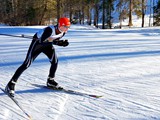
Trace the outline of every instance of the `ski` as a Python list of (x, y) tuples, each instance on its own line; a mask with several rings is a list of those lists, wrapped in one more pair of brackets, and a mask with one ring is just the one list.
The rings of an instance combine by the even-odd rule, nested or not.
[(1, 90), (14, 102), (20, 109), (28, 118), (30, 120), (32, 120), (31, 116), (26, 112), (15, 98), (10, 96), (4, 89), (0, 87)]
[(36, 87), (41, 87), (42, 88), (49, 89), (53, 90), (62, 91), (66, 93), (78, 95), (85, 96), (93, 97), (94, 98), (99, 98), (103, 96), (99, 95), (98, 95), (86, 93), (77, 91), (64, 88), (62, 89), (55, 89), (57, 88), (53, 89), (55, 88), (50, 88), (44, 85), (41, 85), (29, 83), (32, 85)]

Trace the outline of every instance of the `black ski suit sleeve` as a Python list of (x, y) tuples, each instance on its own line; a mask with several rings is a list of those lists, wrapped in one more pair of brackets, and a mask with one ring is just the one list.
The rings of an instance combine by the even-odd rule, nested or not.
[(50, 27), (46, 27), (44, 30), (44, 31), (41, 37), (41, 43), (46, 40), (46, 39), (52, 35), (52, 29)]

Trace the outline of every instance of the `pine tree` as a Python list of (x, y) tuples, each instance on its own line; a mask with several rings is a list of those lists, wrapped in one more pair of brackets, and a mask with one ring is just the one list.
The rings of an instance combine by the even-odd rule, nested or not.
[(158, 0), (158, 2), (156, 6), (154, 6), (154, 21), (153, 25), (156, 26), (160, 26), (160, 0)]

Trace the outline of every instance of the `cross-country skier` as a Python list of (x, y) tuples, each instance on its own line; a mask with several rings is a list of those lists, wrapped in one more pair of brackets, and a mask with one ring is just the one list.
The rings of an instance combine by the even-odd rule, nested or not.
[(55, 73), (57, 68), (58, 62), (57, 55), (56, 57), (55, 49), (53, 45), (56, 45), (65, 47), (69, 45), (69, 44), (68, 40), (60, 40), (65, 34), (70, 26), (70, 22), (68, 18), (64, 17), (62, 18), (60, 18), (57, 25), (52, 25), (45, 28), (36, 33), (35, 34), (31, 43), (25, 60), (22, 65), (18, 68), (13, 76), (9, 82), (6, 87), (6, 90), (10, 96), (14, 97), (15, 89), (15, 85), (17, 81), (20, 76), (31, 64), (40, 53), (44, 53), (49, 59), (51, 63), (51, 68), (50, 66), (49, 74), (47, 80), (47, 86), (50, 87), (59, 89), (63, 89), (63, 88), (59, 86), (57, 82), (55, 80)]

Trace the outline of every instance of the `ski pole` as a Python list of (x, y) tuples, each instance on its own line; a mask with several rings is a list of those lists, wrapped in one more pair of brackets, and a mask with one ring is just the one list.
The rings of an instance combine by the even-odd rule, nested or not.
[(32, 39), (34, 37), (30, 36), (29, 36), (22, 34), (20, 36), (8, 34), (0, 34), (1, 35), (14, 37), (27, 38)]
[[(20, 36), (8, 34), (0, 34), (1, 35), (14, 37), (26, 38), (30, 39), (39, 40), (38, 38), (33, 38), (33, 36), (26, 35), (22, 34)], [(46, 44), (48, 43), (51, 44), (47, 41), (49, 40), (45, 40), (42, 44)]]

